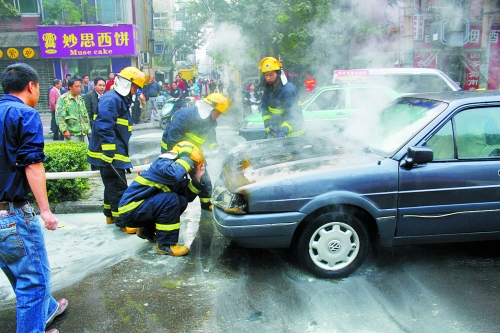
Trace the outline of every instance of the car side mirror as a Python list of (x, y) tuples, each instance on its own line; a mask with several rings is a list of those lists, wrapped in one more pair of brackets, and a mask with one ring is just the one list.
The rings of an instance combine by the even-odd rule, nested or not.
[(407, 167), (411, 167), (415, 166), (419, 164), (424, 164), (432, 161), (433, 159), (433, 152), (431, 148), (427, 147), (408, 147), (408, 150), (407, 155), (405, 159), (402, 164), (402, 166)]

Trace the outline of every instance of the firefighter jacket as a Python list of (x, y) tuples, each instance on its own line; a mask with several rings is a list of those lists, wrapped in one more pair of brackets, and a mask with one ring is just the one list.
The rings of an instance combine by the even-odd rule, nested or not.
[(92, 125), (92, 134), (90, 138), (87, 160), (90, 164), (101, 167), (111, 163), (116, 169), (127, 169), (133, 167), (129, 157), (128, 146), (132, 131), (131, 118), (128, 110), (132, 100), (130, 96), (123, 97), (114, 90), (110, 90), (101, 96), (99, 100), (94, 121)]
[(172, 120), (168, 125), (163, 134), (161, 146), (162, 153), (172, 149), (174, 145), (181, 141), (188, 141), (194, 144), (201, 149), (212, 149), (217, 145), (216, 134), (217, 121), (212, 119), (210, 115), (206, 118), (200, 118), (197, 106), (190, 106), (181, 109), (174, 113)]
[(143, 171), (137, 176), (124, 193), (120, 201), (118, 211), (120, 215), (131, 211), (137, 208), (147, 199), (162, 191), (165, 192), (174, 192), (187, 198), (189, 202), (193, 201), (204, 186), (194, 178), (190, 181), (186, 176), (187, 172), (185, 166), (171, 159), (160, 157), (153, 161), (147, 170)]
[(266, 132), (275, 136), (280, 132), (284, 132), (287, 137), (292, 137), (301, 135), (305, 133), (305, 126), (302, 111), (299, 105), (299, 91), (292, 83), (288, 82), (284, 85), (280, 82), (276, 88), (267, 83), (261, 101), (262, 114)]
[(75, 99), (70, 92), (66, 92), (57, 100), (55, 113), (56, 115), (56, 122), (61, 132), (64, 133), (67, 129), (72, 136), (87, 135), (91, 132), (90, 123), (88, 114), (83, 97), (79, 95)]

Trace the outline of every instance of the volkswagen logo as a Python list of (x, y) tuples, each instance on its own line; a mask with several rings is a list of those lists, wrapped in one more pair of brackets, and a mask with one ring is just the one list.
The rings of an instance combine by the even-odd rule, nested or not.
[(328, 249), (330, 253), (335, 254), (339, 252), (341, 247), (341, 242), (337, 240), (332, 240), (334, 241), (330, 241), (328, 245)]

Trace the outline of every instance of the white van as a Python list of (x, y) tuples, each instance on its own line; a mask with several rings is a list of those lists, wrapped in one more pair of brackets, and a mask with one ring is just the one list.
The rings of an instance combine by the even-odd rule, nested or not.
[(369, 71), (369, 82), (374, 84), (387, 86), (402, 94), (409, 94), (435, 92), (452, 91), (462, 90), (459, 85), (443, 72), (437, 69), (421, 68), (372, 68), (368, 69), (351, 70), (354, 71)]

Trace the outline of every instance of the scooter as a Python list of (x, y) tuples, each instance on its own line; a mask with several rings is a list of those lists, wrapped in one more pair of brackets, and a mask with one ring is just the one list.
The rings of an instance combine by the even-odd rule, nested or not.
[(171, 96), (167, 96), (164, 101), (160, 114), (160, 116), (159, 127), (163, 130), (166, 128), (172, 117), (175, 111), (174, 110), (174, 98)]
[[(164, 102), (164, 104), (161, 110), (160, 115), (159, 127), (164, 130), (167, 126), (170, 121), (171, 121), (172, 117), (177, 110), (174, 106), (174, 98), (171, 96), (167, 96)], [(195, 105), (196, 100), (192, 97), (186, 97), (184, 100), (184, 105), (185, 107)]]

